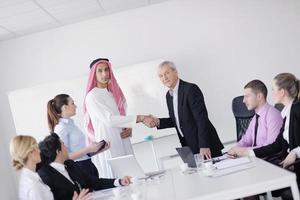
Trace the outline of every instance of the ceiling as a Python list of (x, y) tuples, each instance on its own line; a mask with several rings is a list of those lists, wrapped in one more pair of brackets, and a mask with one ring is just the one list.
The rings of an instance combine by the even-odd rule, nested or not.
[(0, 41), (22, 36), (28, 34), (62, 26), (96, 17), (104, 16), (110, 14), (122, 11), (149, 5), (162, 2), (168, 0), (0, 0)]

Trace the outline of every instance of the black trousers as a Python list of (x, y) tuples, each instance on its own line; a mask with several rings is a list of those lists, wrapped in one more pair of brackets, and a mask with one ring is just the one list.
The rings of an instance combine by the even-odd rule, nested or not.
[(82, 171), (86, 174), (90, 176), (99, 178), (99, 174), (97, 169), (96, 167), (91, 160), (92, 159), (85, 159), (87, 160), (77, 161), (76, 162), (76, 163)]

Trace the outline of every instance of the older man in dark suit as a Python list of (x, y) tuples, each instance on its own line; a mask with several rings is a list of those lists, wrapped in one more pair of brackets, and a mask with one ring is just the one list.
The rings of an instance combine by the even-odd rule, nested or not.
[(194, 154), (199, 153), (207, 159), (221, 155), (221, 151), (223, 146), (214, 127), (209, 119), (202, 92), (196, 84), (186, 82), (178, 78), (178, 74), (174, 63), (169, 61), (164, 61), (159, 66), (159, 77), (161, 81), (169, 90), (166, 95), (167, 104), (169, 112), (169, 118), (154, 118), (145, 122), (150, 128), (155, 126), (160, 129), (175, 127), (181, 144), (183, 146), (189, 146)]

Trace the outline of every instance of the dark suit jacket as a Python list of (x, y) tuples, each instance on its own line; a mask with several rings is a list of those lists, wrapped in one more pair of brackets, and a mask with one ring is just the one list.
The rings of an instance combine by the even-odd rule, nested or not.
[(49, 165), (44, 165), (40, 167), (37, 171), (43, 182), (49, 186), (56, 200), (67, 200), (72, 198), (74, 191), (79, 192), (79, 187), (83, 189), (84, 188), (92, 190), (90, 191), (105, 189), (114, 187), (114, 179), (105, 179), (89, 176), (83, 173), (73, 160), (68, 160), (64, 162), (66, 169), (70, 177), (75, 184), (71, 182), (63, 175), (51, 166)]
[[(279, 134), (276, 139), (272, 144), (258, 148), (254, 149), (254, 152), (257, 157), (263, 158), (281, 152), (282, 156), (281, 156), (283, 160), (287, 155), (288, 154), (287, 150), (289, 149), (291, 150), (299, 146), (300, 146), (300, 101), (296, 100), (295, 100), (292, 105), (290, 114), (289, 131), (289, 143), (283, 138), (283, 134), (285, 123), (285, 119)], [(300, 180), (300, 167), (299, 165), (295, 165), (295, 171), (297, 175), (297, 180), (299, 186)]]
[[(178, 112), (180, 127), (177, 127), (173, 108), (173, 97), (167, 92), (166, 96), (167, 104), (169, 112), (169, 118), (160, 118), (160, 125), (156, 128), (161, 129), (175, 127), (182, 146), (189, 146), (194, 154), (199, 153), (200, 148), (210, 148), (213, 156), (218, 156), (223, 148), (223, 146), (220, 140), (214, 127), (208, 118), (208, 114), (206, 108), (203, 95), (199, 87), (195, 84), (179, 80), (178, 93)], [(180, 128), (184, 136), (184, 140), (181, 136), (177, 130)]]

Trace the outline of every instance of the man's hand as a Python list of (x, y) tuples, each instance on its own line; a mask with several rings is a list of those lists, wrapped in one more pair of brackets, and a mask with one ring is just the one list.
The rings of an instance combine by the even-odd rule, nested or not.
[(159, 125), (159, 119), (151, 115), (137, 115), (137, 117), (136, 122), (139, 123), (141, 122), (146, 126), (150, 128), (151, 128), (155, 127)]
[(284, 166), (282, 167), (285, 168), (291, 164), (295, 162), (297, 157), (295, 152), (291, 151), (288, 155), (280, 164), (280, 165)]
[(123, 128), (121, 133), (120, 134), (121, 138), (124, 139), (132, 136), (132, 128)]
[(211, 153), (210, 148), (200, 148), (200, 155), (203, 156), (204, 160), (206, 158), (207, 159), (211, 159)]
[(227, 155), (228, 154), (230, 156), (236, 157), (249, 156), (249, 153), (247, 149), (243, 147), (239, 147), (237, 146), (232, 148), (228, 151)]
[(126, 176), (122, 178), (121, 181), (120, 180), (122, 186), (128, 186), (131, 182), (130, 181), (131, 177), (130, 176)]
[(159, 119), (151, 115), (148, 115), (147, 117), (146, 115), (143, 121), (143, 124), (148, 127), (151, 128), (155, 127), (159, 125)]

